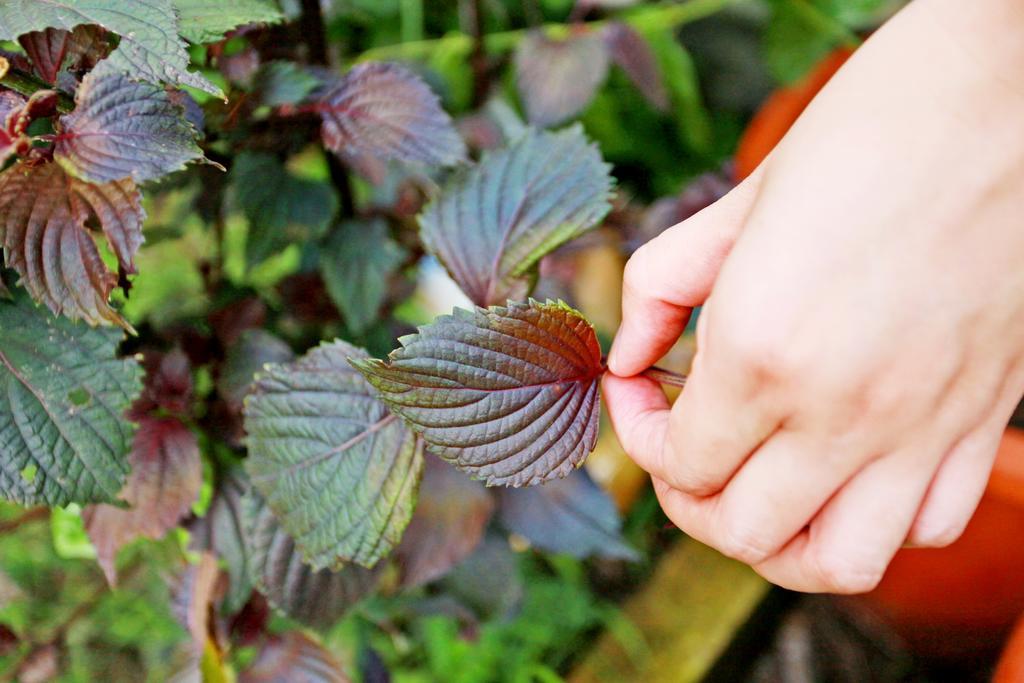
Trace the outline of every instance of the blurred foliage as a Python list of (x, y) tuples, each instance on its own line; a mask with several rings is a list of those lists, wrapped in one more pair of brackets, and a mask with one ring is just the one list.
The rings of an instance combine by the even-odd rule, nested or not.
[[(516, 138), (528, 111), (516, 78), (516, 50), (537, 27), (570, 55), (580, 32), (589, 31), (593, 51), (612, 25), (635, 31), (657, 71), (653, 75), (610, 53), (571, 114), (613, 168), (619, 195), (601, 228), (542, 260), (538, 291), (576, 303), (580, 253), (609, 247), (619, 265), (635, 247), (720, 197), (731, 185), (729, 165), (747, 121), (771, 90), (800, 79), (823, 56), (839, 45), (854, 46), (902, 3), (895, 0), (649, 0), (605, 5), (568, 0), (280, 0), (285, 24), (242, 28), (212, 45), (190, 47), (194, 66), (229, 95), (227, 103), (193, 90), (195, 113), (205, 118), (204, 153), (231, 171), (200, 165), (145, 186), (146, 233), (129, 293), (115, 293), (115, 305), (138, 332), (122, 349), (151, 359), (177, 352), (187, 359), (185, 405), (166, 404), (168, 376), (152, 370), (146, 389), (160, 394), (146, 410), (179, 418), (198, 436), (204, 467), (203, 488), (193, 514), (163, 539), (132, 541), (117, 556), (118, 586), (108, 589), (77, 505), (51, 510), (0, 505), (0, 679), (82, 681), (240, 680), (272, 669), (282, 653), (337, 669), (364, 683), (546, 683), (562, 680), (598, 631), (610, 631), (627, 652), (644, 652), (643, 638), (616, 606), (642, 583), (665, 546), (675, 538), (649, 490), (618, 519), (609, 497), (587, 479), (579, 519), (597, 510), (595, 524), (578, 532), (579, 518), (549, 525), (516, 514), (503, 492), (473, 529), (476, 535), (443, 563), (452, 572), (421, 585), (403, 585), (402, 570), (390, 565), (380, 570), (379, 590), (318, 635), (271, 609), (258, 593), (249, 594), (246, 548), (235, 478), (246, 455), (241, 400), (264, 361), (286, 360), (336, 336), (383, 357), (400, 335), (467, 300), (420, 243), (416, 216), (451, 175), (448, 171), (381, 161), (369, 155), (332, 155), (320, 141), (320, 120), (302, 102), (352, 65), (369, 59), (399, 61), (436, 91), (475, 158)], [(206, 577), (202, 550), (216, 552), (233, 583), (225, 591), (215, 570)], [(0, 279), (0, 296), (15, 278)], [(322, 6), (323, 25), (310, 12)]]

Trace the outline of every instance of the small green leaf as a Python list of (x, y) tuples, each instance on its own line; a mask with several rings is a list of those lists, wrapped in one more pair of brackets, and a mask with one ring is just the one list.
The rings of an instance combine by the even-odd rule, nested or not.
[(290, 173), (279, 160), (270, 154), (246, 151), (235, 159), (230, 178), (237, 203), (249, 221), (249, 232), (246, 247), (246, 259), (249, 267), (254, 267), (293, 242), (315, 239), (322, 235), (338, 209), (338, 199), (331, 185), (326, 182), (297, 177)]
[(283, 17), (276, 0), (172, 0), (179, 17), (181, 35), (192, 43), (207, 43), (219, 40), (228, 32), (244, 24), (267, 23), (271, 24), (281, 21)]
[(259, 378), (245, 404), (245, 420), (249, 451), (246, 466), (255, 489), (261, 493), (285, 530), (293, 539), (305, 559), (316, 569), (352, 562), (371, 567), (397, 544), (413, 512), (423, 463), (422, 442), (374, 396), (371, 387), (348, 363), (347, 358), (366, 359), (365, 352), (342, 341), (322, 345), (292, 364), (272, 366)]
[(132, 0), (130, 11), (126, 11), (123, 0), (5, 0), (0, 6), (0, 40), (14, 40), (26, 33), (54, 28), (70, 31), (82, 24), (96, 24), (120, 36), (120, 45), (96, 69), (95, 73), (120, 73), (149, 82), (192, 86), (217, 96), (224, 96), (219, 88), (204, 77), (188, 70), (190, 60), (184, 43), (178, 35), (178, 23), (172, 0)]
[(282, 528), (273, 514), (259, 495), (254, 492), (246, 496), (243, 502), (246, 536), (250, 550), (252, 580), (271, 605), (291, 617), (315, 628), (327, 628), (337, 621), (341, 616), (376, 587), (380, 574), (380, 569), (368, 569), (355, 565), (347, 565), (334, 572), (329, 569), (315, 570), (304, 563), (291, 538)]
[[(122, 337), (117, 331), (92, 329), (57, 318), (32, 305), (26, 294), (18, 293), (13, 301), (0, 300), (0, 497), (25, 505), (45, 504), (50, 506), (115, 500), (129, 467), (127, 457), (134, 429), (123, 415), (141, 389), (141, 370), (135, 360), (120, 360), (114, 353)], [(70, 399), (72, 392), (86, 390), (89, 399), (80, 406)]]
[(403, 417), (426, 440), (429, 450), (489, 485), (527, 486), (566, 475), (580, 465), (596, 444), (600, 409), (598, 385), (604, 370), (599, 345), (593, 328), (581, 315), (564, 304), (531, 302), (471, 311), (458, 309), (398, 341), (403, 345), (385, 360), (354, 358), (350, 362), (362, 372), (392, 410)]
[(420, 218), (422, 241), (441, 261), (465, 293), (477, 305), (503, 304), (507, 299), (523, 299), (530, 293), (538, 261), (552, 250), (594, 228), (609, 211), (613, 181), (609, 166), (603, 162), (597, 148), (586, 140), (580, 125), (555, 133), (532, 130), (505, 149), (485, 155), (478, 165), (451, 182), (424, 210)]
[(390, 237), (387, 222), (381, 218), (364, 221), (345, 221), (335, 228), (320, 251), (320, 268), (329, 295), (344, 316), (346, 324), (351, 332), (359, 335), (376, 322), (380, 308), (387, 295), (391, 278), (406, 258), (406, 251)]
[(86, 181), (100, 183), (130, 178), (139, 183), (156, 179), (185, 167), (188, 162), (203, 158), (203, 153), (196, 143), (196, 130), (185, 118), (183, 108), (173, 103), (165, 90), (157, 86), (133, 80), (122, 74), (103, 76), (89, 74), (84, 78), (75, 95), (76, 109), (60, 119), (60, 133), (54, 148), (54, 158), (71, 174)]

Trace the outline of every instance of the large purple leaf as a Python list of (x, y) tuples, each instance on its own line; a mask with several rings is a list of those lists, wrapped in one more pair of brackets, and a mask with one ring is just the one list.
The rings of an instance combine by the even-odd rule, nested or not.
[(474, 550), (481, 540), (495, 506), (493, 496), (479, 483), (437, 458), (427, 456), (417, 508), (401, 542), (394, 554), (405, 586), (415, 586), (427, 583), (440, 577)]
[(108, 55), (112, 47), (107, 38), (107, 32), (99, 26), (82, 24), (70, 30), (48, 28), (42, 31), (34, 31), (20, 36), (19, 41), (29, 57), (37, 74), (49, 84), (56, 84), (62, 67), (77, 72), (94, 67), (98, 61)]
[(552, 481), (540, 486), (522, 490), (504, 489), (499, 492), (499, 518), (506, 528), (525, 537), (536, 547), (546, 551), (567, 553), (580, 558), (596, 555), (615, 558), (636, 559), (637, 553), (625, 543), (620, 534), (621, 521), (614, 503), (602, 489), (582, 469), (561, 480)]
[(243, 472), (232, 470), (220, 477), (206, 513), (203, 517), (192, 519), (187, 527), (191, 535), (188, 549), (200, 552), (206, 551), (215, 554), (224, 564), (229, 579), (224, 603), (225, 611), (233, 612), (241, 608), (249, 598), (252, 588), (249, 566), (249, 550), (246, 542), (243, 518), (243, 496), (249, 488)]
[(369, 569), (356, 565), (347, 565), (335, 571), (327, 569), (316, 570), (304, 563), (292, 539), (281, 527), (275, 516), (258, 494), (252, 492), (242, 501), (252, 577), (256, 586), (272, 606), (299, 621), (317, 628), (327, 628), (337, 621), (344, 613), (375, 588), (380, 576), (380, 569)]
[(406, 68), (394, 64), (367, 62), (355, 66), (331, 89), (325, 94), (315, 108), (323, 118), (322, 135), (325, 145), (335, 152), (443, 166), (455, 165), (466, 160), (466, 148), (451, 119), (441, 107), (438, 97), (420, 78)]
[(116, 584), (115, 557), (122, 546), (139, 537), (160, 538), (184, 517), (198, 496), (202, 480), (202, 467), (197, 439), (193, 433), (177, 419), (148, 417), (141, 420), (128, 459), (132, 471), (120, 496), (131, 507), (125, 508), (104, 504), (87, 507), (83, 514), (86, 530), (96, 549), (98, 560), (110, 584)]
[(396, 546), (413, 512), (423, 462), (422, 443), (375, 395), (368, 383), (348, 363), (346, 358), (366, 358), (364, 351), (338, 340), (316, 348), (294, 363), (272, 366), (258, 379), (244, 407), (249, 453), (246, 464), (253, 486), (264, 498), (307, 562), (319, 569), (352, 562), (371, 567)]
[(88, 74), (76, 93), (76, 109), (60, 119), (60, 128), (54, 150), (55, 159), (71, 174), (90, 182), (107, 182), (130, 178), (139, 183), (159, 178), (185, 166), (188, 162), (204, 157), (195, 141), (197, 130), (185, 119), (183, 108), (173, 103), (164, 89), (154, 85), (133, 80), (121, 74), (102, 76)]
[(36, 300), (46, 304), (55, 314), (63, 313), (73, 319), (83, 319), (91, 324), (114, 323), (128, 328), (127, 322), (109, 306), (107, 298), (119, 279), (105, 265), (85, 221), (96, 219), (123, 272), (134, 273), (134, 255), (143, 240), (141, 228), (144, 215), (139, 192), (131, 179), (101, 184), (88, 183), (70, 176), (56, 163), (37, 166), (17, 164), (0, 175), (0, 240), (4, 246), (7, 264), (21, 275), (21, 280)]
[(593, 328), (579, 313), (562, 303), (532, 301), (470, 311), (458, 309), (399, 341), (403, 344), (385, 360), (354, 358), (350, 362), (363, 373), (394, 412), (402, 416), (425, 439), (431, 451), (489, 485), (527, 486), (566, 475), (582, 463), (595, 446), (600, 413), (598, 386), (603, 370), (601, 351)]
[(647, 42), (637, 31), (627, 24), (620, 22), (612, 22), (605, 26), (602, 33), (612, 59), (626, 74), (645, 98), (656, 108), (662, 111), (668, 110), (669, 105), (668, 96), (655, 55)]
[(349, 683), (350, 679), (345, 674), (341, 665), (330, 652), (309, 636), (298, 631), (290, 631), (280, 635), (270, 636), (254, 661), (238, 674), (238, 683)]
[(515, 65), (518, 90), (530, 123), (545, 127), (558, 125), (579, 114), (589, 103), (607, 76), (609, 64), (609, 50), (598, 33), (577, 33), (565, 38), (550, 38), (540, 31), (533, 31), (520, 41), (515, 54)]
[(557, 133), (531, 130), (506, 149), (486, 154), (478, 165), (457, 178), (425, 208), (420, 218), (422, 242), (437, 256), (470, 299), (478, 305), (504, 304), (507, 299), (523, 299), (528, 295), (535, 277), (536, 265), (544, 255), (596, 226), (609, 211), (612, 182), (609, 166), (603, 162), (598, 149), (587, 141), (580, 127), (576, 126)]

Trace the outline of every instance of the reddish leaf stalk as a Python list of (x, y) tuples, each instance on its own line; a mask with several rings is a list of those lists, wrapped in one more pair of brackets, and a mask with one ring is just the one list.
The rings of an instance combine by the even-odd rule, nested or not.
[[(31, 97), (36, 92), (53, 89), (52, 85), (47, 84), (33, 76), (10, 66), (0, 78), (0, 85), (27, 97)], [(68, 113), (74, 109), (74, 99), (66, 93), (58, 91), (57, 109), (58, 113)]]
[(668, 370), (653, 366), (640, 373), (644, 376), (665, 385), (682, 388), (686, 385), (687, 376)]

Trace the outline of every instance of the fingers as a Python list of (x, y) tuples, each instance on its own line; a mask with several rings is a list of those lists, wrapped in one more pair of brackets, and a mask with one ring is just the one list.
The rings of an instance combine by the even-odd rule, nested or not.
[(624, 377), (635, 375), (653, 364), (666, 353), (683, 331), (693, 308), (703, 303), (708, 296), (722, 263), (728, 254), (753, 204), (763, 172), (756, 172), (723, 198), (685, 221), (667, 230), (635, 252), (627, 264), (623, 286), (623, 320), (609, 355), (608, 364), (612, 373)]
[(938, 453), (913, 449), (895, 453), (870, 463), (839, 491), (812, 522), (809, 530), (803, 532), (779, 553), (754, 567), (766, 579), (783, 587), (804, 592), (857, 593), (871, 591), (881, 579), (892, 558), (904, 543), (941, 457)]
[(1023, 392), (1019, 369), (1006, 383), (985, 420), (957, 443), (943, 461), (930, 486), (907, 540), (908, 545), (920, 547), (942, 547), (950, 544), (960, 537), (973, 514), (985, 490), (1005, 427)]
[(664, 472), (670, 468), (668, 425), (670, 411), (668, 401), (659, 383), (642, 376), (622, 377), (606, 374), (602, 382), (603, 393), (613, 427), (623, 448), (639, 466), (648, 472)]

